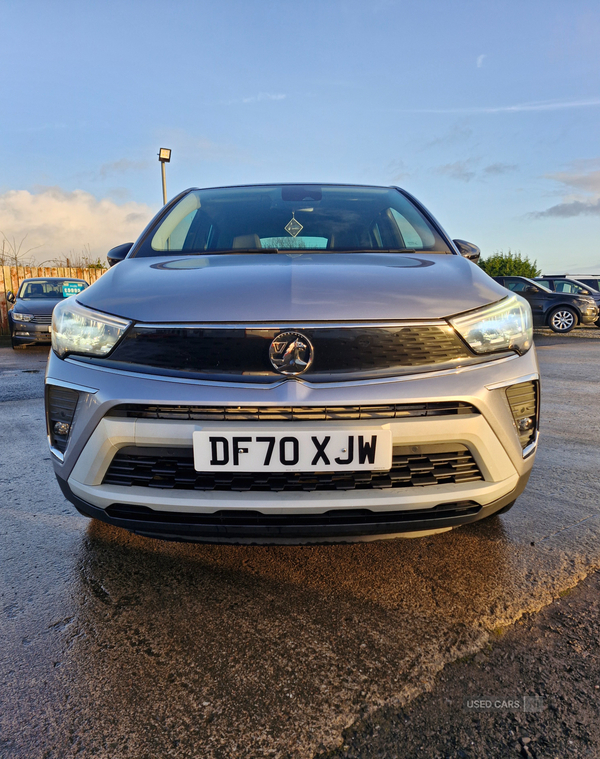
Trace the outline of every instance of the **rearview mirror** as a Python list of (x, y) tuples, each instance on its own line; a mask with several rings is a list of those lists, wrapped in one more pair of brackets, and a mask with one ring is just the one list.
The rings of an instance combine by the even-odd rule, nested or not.
[(474, 262), (475, 264), (479, 260), (481, 253), (480, 249), (475, 245), (471, 243), (464, 240), (457, 239), (453, 240), (453, 241), (462, 256)]
[(111, 267), (126, 258), (126, 257), (134, 243), (130, 242), (115, 247), (108, 252), (107, 257), (108, 262)]
[(13, 292), (9, 290), (6, 294), (6, 299), (8, 303), (14, 304), (16, 300), (16, 298)]

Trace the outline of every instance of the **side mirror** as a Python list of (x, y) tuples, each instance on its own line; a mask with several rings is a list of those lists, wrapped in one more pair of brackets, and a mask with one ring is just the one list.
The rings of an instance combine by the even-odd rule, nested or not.
[(523, 292), (534, 293), (535, 293), (539, 292), (539, 288), (536, 287), (532, 285), (527, 287), (526, 287)]
[(481, 255), (480, 249), (475, 245), (471, 243), (464, 240), (456, 239), (453, 241), (462, 256), (476, 263), (479, 259)]
[(583, 288), (580, 292), (580, 294), (586, 295), (590, 295), (590, 292), (588, 290), (584, 289)]
[(113, 248), (108, 252), (107, 257), (108, 262), (111, 267), (126, 258), (127, 255), (132, 247), (134, 243), (131, 242), (129, 243), (122, 244)]
[(9, 303), (13, 304), (16, 302), (16, 298), (13, 292), (9, 290), (6, 294), (6, 299)]

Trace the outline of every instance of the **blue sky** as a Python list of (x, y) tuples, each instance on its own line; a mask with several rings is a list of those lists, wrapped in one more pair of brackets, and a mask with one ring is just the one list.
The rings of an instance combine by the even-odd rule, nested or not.
[(160, 171), (156, 156), (159, 146), (172, 147), (173, 159), (167, 168), (169, 196), (187, 187), (277, 181), (320, 181), (401, 185), (422, 199), (451, 235), (474, 241), (486, 256), (498, 249), (522, 250), (547, 270), (600, 269), (600, 4), (584, 0), (497, 2), (306, 0), (189, 2), (30, 2), (4, 3), (1, 11), (2, 169), (0, 176), (0, 231), (18, 240), (26, 231), (38, 258), (85, 247), (95, 255), (136, 235), (161, 203)]

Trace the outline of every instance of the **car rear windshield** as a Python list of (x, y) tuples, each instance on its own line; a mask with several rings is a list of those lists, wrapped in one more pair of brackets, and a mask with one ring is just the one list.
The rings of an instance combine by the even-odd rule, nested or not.
[(41, 279), (23, 283), (18, 295), (20, 299), (30, 300), (37, 299), (48, 299), (59, 300), (80, 292), (88, 286), (87, 283), (69, 280), (46, 280)]
[(255, 250), (304, 251), (412, 250), (451, 253), (444, 239), (410, 199), (394, 188), (383, 188), (307, 185), (267, 186), (194, 190), (186, 194), (148, 234), (134, 255), (143, 256)]

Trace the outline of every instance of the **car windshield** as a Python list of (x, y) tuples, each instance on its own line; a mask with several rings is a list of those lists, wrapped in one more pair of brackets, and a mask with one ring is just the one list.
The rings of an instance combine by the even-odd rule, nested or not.
[(394, 188), (306, 185), (277, 185), (194, 190), (185, 195), (147, 236), (134, 256), (153, 256), (171, 254), (194, 254), (207, 252), (266, 251), (387, 251), (427, 251), (448, 254), (452, 252), (438, 231), (410, 199)]
[(85, 282), (69, 280), (48, 280), (40, 279), (23, 283), (19, 292), (18, 297), (25, 300), (42, 299), (46, 299), (59, 300), (80, 292), (88, 286)]

